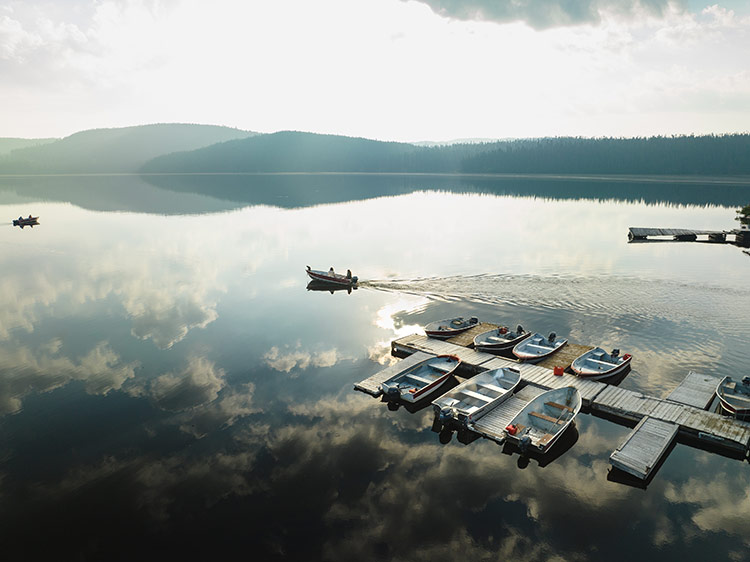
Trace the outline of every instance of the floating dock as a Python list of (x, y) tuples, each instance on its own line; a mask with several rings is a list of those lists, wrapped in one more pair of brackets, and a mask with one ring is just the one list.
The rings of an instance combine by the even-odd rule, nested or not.
[(630, 242), (662, 241), (669, 240), (674, 241), (697, 242), (705, 242), (722, 244), (726, 243), (746, 246), (750, 244), (750, 232), (746, 229), (737, 229), (716, 231), (716, 230), (687, 229), (677, 228), (663, 228), (629, 227), (628, 238)]
[[(612, 466), (645, 481), (651, 476), (676, 438), (683, 438), (689, 445), (698, 444), (734, 458), (746, 458), (750, 449), (750, 424), (707, 411), (713, 401), (715, 387), (721, 379), (692, 372), (665, 398), (649, 396), (599, 381), (587, 380), (568, 373), (554, 375), (553, 366), (569, 367), (573, 357), (592, 347), (569, 344), (572, 358), (561, 355), (551, 357), (543, 364), (533, 365), (474, 350), (449, 340), (441, 340), (414, 333), (391, 342), (392, 355), (406, 359), (354, 385), (355, 389), (379, 397), (379, 383), (408, 366), (410, 361), (416, 362), (432, 355), (451, 354), (460, 357), (462, 372), (470, 376), (481, 371), (502, 367), (513, 367), (521, 373), (523, 388), (515, 395), (480, 419), (472, 429), (481, 436), (502, 443), (505, 439), (505, 427), (528, 401), (544, 390), (572, 385), (580, 391), (585, 410), (594, 415), (628, 426), (635, 424), (635, 428), (609, 459)], [(469, 335), (462, 335), (461, 343), (470, 342)], [(485, 326), (474, 330), (493, 329)]]

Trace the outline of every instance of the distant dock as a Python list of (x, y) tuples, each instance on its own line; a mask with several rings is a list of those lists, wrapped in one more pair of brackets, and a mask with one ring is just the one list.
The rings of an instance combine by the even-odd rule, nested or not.
[(722, 231), (710, 230), (671, 228), (661, 228), (629, 227), (628, 238), (630, 242), (666, 241), (701, 242), (723, 244), (733, 244), (745, 247), (750, 247), (750, 230), (744, 229), (720, 230)]
[(670, 450), (676, 438), (687, 444), (714, 451), (730, 457), (744, 459), (750, 451), (750, 424), (709, 411), (719, 378), (692, 372), (665, 398), (649, 396), (599, 381), (587, 380), (566, 372), (561, 375), (554, 375), (553, 366), (569, 367), (573, 359), (592, 347), (569, 344), (567, 355), (558, 355), (536, 365), (477, 351), (468, 347), (474, 335), (495, 325), (483, 324), (464, 334), (448, 340), (440, 340), (417, 334), (407, 336), (391, 341), (391, 354), (406, 359), (354, 385), (355, 389), (378, 397), (380, 383), (409, 365), (432, 355), (452, 354), (461, 358), (461, 370), (468, 377), (485, 370), (503, 367), (512, 367), (520, 371), (524, 395), (507, 401), (483, 417), (473, 428), (475, 433), (499, 443), (505, 442), (504, 429), (529, 398), (544, 390), (569, 386), (577, 387), (585, 405), (582, 411), (623, 425), (636, 427), (609, 457), (612, 466), (642, 481), (649, 481)]

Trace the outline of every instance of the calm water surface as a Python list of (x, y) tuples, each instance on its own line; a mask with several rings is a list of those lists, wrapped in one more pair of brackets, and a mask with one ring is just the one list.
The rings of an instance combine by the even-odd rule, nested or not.
[[(750, 258), (734, 246), (687, 243), (627, 244), (628, 226), (733, 229), (736, 208), (750, 201), (749, 186), (519, 178), (462, 180), (457, 178), (364, 176), (143, 178), (119, 176), (75, 178), (5, 178), (0, 181), (0, 268), (0, 547), (7, 559), (117, 559), (452, 560), (457, 558), (531, 560), (750, 560), (750, 465), (678, 443), (645, 491), (608, 480), (609, 456), (630, 429), (584, 414), (548, 461), (525, 460), (482, 438), (467, 444), (433, 432), (431, 408), (410, 413), (353, 391), (352, 385), (390, 364), (390, 341), (434, 320), (460, 314), (569, 337), (573, 342), (619, 348), (635, 357), (623, 387), (663, 397), (692, 370), (717, 376), (748, 374)], [(350, 269), (364, 281), (352, 294), (308, 291), (304, 267)], [(30, 213), (41, 216), (39, 228), (19, 230), (9, 220)]]

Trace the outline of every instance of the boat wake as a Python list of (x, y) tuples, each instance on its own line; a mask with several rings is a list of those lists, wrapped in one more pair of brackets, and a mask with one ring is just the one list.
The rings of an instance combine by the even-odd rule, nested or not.
[(664, 320), (671, 323), (700, 326), (704, 329), (720, 329), (725, 332), (740, 331), (747, 327), (737, 310), (744, 302), (750, 307), (750, 289), (732, 289), (712, 285), (688, 284), (670, 280), (648, 280), (617, 276), (583, 277), (487, 274), (483, 275), (361, 281), (359, 286), (378, 291), (421, 296), (436, 303), (466, 302), (480, 307), (495, 306), (533, 309), (540, 312), (565, 311), (581, 314), (583, 318), (599, 317), (603, 320), (620, 322), (622, 327), (629, 321), (642, 325), (644, 321)]

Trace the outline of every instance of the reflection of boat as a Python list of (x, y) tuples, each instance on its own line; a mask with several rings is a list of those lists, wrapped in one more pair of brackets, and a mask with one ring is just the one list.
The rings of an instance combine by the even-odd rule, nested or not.
[(557, 389), (552, 389), (541, 394), (528, 403), (520, 413), (516, 415), (505, 430), (506, 438), (513, 443), (517, 444), (521, 452), (531, 449), (544, 453), (553, 445), (558, 438), (571, 423), (581, 408), (581, 397), (579, 391), (573, 387), (564, 387)]
[(567, 339), (556, 339), (556, 335), (553, 331), (547, 339), (538, 332), (517, 344), (513, 349), (513, 354), (523, 361), (534, 363), (542, 360), (561, 348), (567, 343)]
[(381, 384), (380, 389), (386, 397), (391, 399), (398, 398), (409, 403), (414, 403), (423, 399), (444, 385), (460, 363), (460, 359), (452, 355), (440, 355), (420, 362), (398, 373)]
[(432, 402), (436, 412), (442, 422), (457, 421), (463, 425), (467, 425), (479, 419), (509, 397), (520, 382), (520, 371), (510, 368), (499, 368), (483, 372), (463, 382)]
[(615, 349), (610, 353), (606, 353), (601, 347), (597, 347), (586, 352), (574, 360), (571, 365), (571, 370), (580, 377), (594, 380), (613, 376), (621, 373), (629, 367), (632, 358), (631, 354), (619, 355), (619, 349)]
[(335, 273), (332, 267), (329, 271), (313, 270), (307, 265), (306, 270), (309, 277), (313, 280), (333, 285), (348, 286), (352, 286), (356, 284), (359, 278), (351, 275), (351, 271), (347, 269), (347, 275)]
[(476, 325), (479, 321), (475, 316), (468, 319), (460, 317), (453, 318), (437, 321), (427, 324), (424, 328), (427, 336), (435, 338), (448, 338), (464, 332)]
[(474, 346), (478, 351), (494, 353), (510, 349), (525, 338), (530, 336), (531, 332), (524, 330), (522, 326), (518, 325), (515, 331), (510, 331), (508, 327), (503, 326), (483, 333), (478, 335), (474, 338)]
[(20, 216), (12, 221), (14, 226), (20, 226), (22, 229), (24, 226), (28, 226), (32, 227), (39, 224), (38, 219), (40, 217), (33, 217), (30, 215), (25, 218)]
[(747, 419), (750, 415), (750, 377), (745, 376), (740, 383), (735, 382), (731, 377), (726, 377), (718, 384), (715, 392), (720, 402), (722, 409), (732, 414), (739, 419)]
[(306, 286), (307, 290), (312, 291), (324, 291), (329, 292), (332, 294), (337, 291), (345, 291), (350, 294), (354, 288), (355, 291), (358, 288), (356, 284), (346, 286), (342, 285), (337, 285), (330, 283), (315, 280), (311, 280)]

